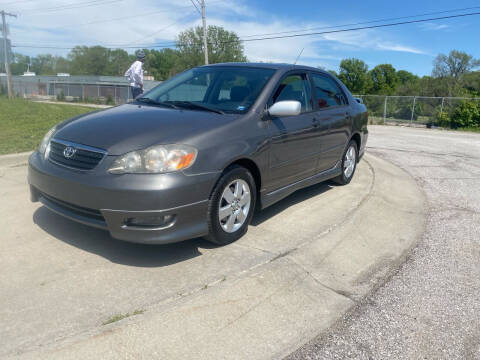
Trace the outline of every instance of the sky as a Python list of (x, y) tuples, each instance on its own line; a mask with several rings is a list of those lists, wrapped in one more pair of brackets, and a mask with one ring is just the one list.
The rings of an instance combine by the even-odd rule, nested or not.
[[(78, 45), (100, 45), (124, 48), (132, 54), (137, 46), (147, 48), (155, 44), (164, 44), (173, 42), (178, 33), (192, 26), (201, 25), (201, 18), (189, 0), (0, 0), (0, 9), (19, 15), (16, 19), (8, 18), (12, 43), (19, 46), (13, 51), (28, 55), (49, 54), (66, 55), (71, 47)], [(297, 63), (338, 71), (338, 67), (342, 59), (355, 57), (364, 60), (370, 68), (383, 63), (390, 63), (398, 70), (406, 70), (421, 76), (430, 74), (435, 56), (457, 48), (480, 59), (480, 15), (390, 27), (259, 41), (244, 42), (245, 53), (249, 61), (293, 63), (302, 51)], [(206, 0), (207, 25), (218, 25), (235, 32), (243, 39), (258, 38), (254, 35), (287, 32), (294, 34), (357, 27), (362, 25), (337, 27), (343, 25), (475, 7), (473, 9), (398, 20), (371, 23), (364, 26), (452, 15), (463, 13), (480, 12), (480, 0), (449, 1), (443, 0), (406, 0), (398, 1), (374, 0), (350, 1), (292, 0)], [(53, 49), (39, 47), (59, 47)]]

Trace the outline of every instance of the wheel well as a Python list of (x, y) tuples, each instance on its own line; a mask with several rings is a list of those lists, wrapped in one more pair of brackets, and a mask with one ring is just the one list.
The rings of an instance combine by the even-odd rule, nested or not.
[(254, 161), (244, 158), (246, 159), (241, 159), (237, 160), (228, 166), (237, 165), (244, 167), (250, 171), (254, 179), (257, 191), (258, 192), (260, 191), (261, 187), (261, 176), (260, 171), (258, 167)]
[(357, 133), (352, 136), (352, 140), (356, 141), (357, 145), (357, 148), (359, 152), (360, 150), (361, 142), (361, 138), (359, 134)]

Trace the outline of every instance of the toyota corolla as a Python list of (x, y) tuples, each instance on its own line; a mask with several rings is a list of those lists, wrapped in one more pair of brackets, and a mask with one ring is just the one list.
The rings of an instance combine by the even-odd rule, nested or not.
[(366, 107), (354, 98), (345, 86), (331, 74), (315, 68), (283, 64), (240, 64), (226, 63), (194, 68), (175, 76), (130, 103), (70, 119), (52, 128), (45, 136), (38, 150), (31, 155), (29, 162), (29, 181), (32, 201), (39, 201), (54, 212), (78, 222), (106, 230), (116, 239), (145, 243), (166, 243), (201, 237), (222, 245), (236, 241), (246, 232), (255, 210), (267, 207), (299, 189), (329, 179), (344, 185), (349, 183), (354, 175), (357, 163), (363, 154), (368, 135)]

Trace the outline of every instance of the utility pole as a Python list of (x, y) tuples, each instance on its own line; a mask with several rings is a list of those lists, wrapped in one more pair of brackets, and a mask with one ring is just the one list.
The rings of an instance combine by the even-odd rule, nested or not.
[(8, 52), (7, 39), (7, 26), (5, 17), (8, 16), (14, 17), (16, 18), (17, 16), (13, 14), (7, 13), (3, 10), (0, 12), (2, 16), (2, 28), (4, 47), (4, 51), (5, 69), (7, 74), (7, 78), (8, 96), (10, 99), (13, 98), (13, 87), (10, 68)]
[(202, 0), (201, 5), (202, 20), (203, 26), (203, 35), (204, 49), (205, 61), (205, 65), (207, 65), (209, 64), (208, 53), (207, 34), (206, 20), (205, 11), (205, 0)]
[[(207, 32), (206, 22), (205, 9), (205, 0), (190, 0), (191, 2), (202, 17), (203, 31), (203, 44), (205, 60), (205, 65), (209, 65), (208, 53)], [(199, 5), (201, 8), (200, 10), (198, 7)]]

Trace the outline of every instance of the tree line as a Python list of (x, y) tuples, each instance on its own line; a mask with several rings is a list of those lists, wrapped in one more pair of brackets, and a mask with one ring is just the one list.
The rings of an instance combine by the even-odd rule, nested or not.
[(339, 73), (332, 72), (355, 94), (397, 95), (404, 96), (463, 97), (480, 97), (480, 72), (472, 71), (480, 66), (480, 60), (464, 52), (453, 50), (448, 55), (440, 54), (435, 58), (431, 75), (420, 77), (405, 70), (397, 70), (390, 64), (380, 64), (369, 70), (368, 66), (364, 61), (354, 58), (341, 60)]
[(391, 100), (385, 104), (385, 98), (366, 98), (366, 105), (373, 116), (382, 117), (386, 110), (386, 117), (407, 120), (416, 120), (428, 118), (428, 123), (451, 128), (463, 128), (480, 129), (480, 101), (471, 98), (480, 98), (480, 71), (473, 71), (480, 66), (480, 60), (462, 51), (452, 50), (448, 55), (440, 54), (434, 59), (431, 75), (421, 77), (404, 70), (397, 70), (390, 64), (381, 64), (370, 69), (364, 61), (355, 58), (345, 59), (341, 61), (338, 73), (331, 71), (356, 95), (371, 95), (433, 97), (455, 97), (466, 98), (453, 106), (442, 106), (446, 101), (425, 101), (418, 103), (414, 110), (410, 101)]

